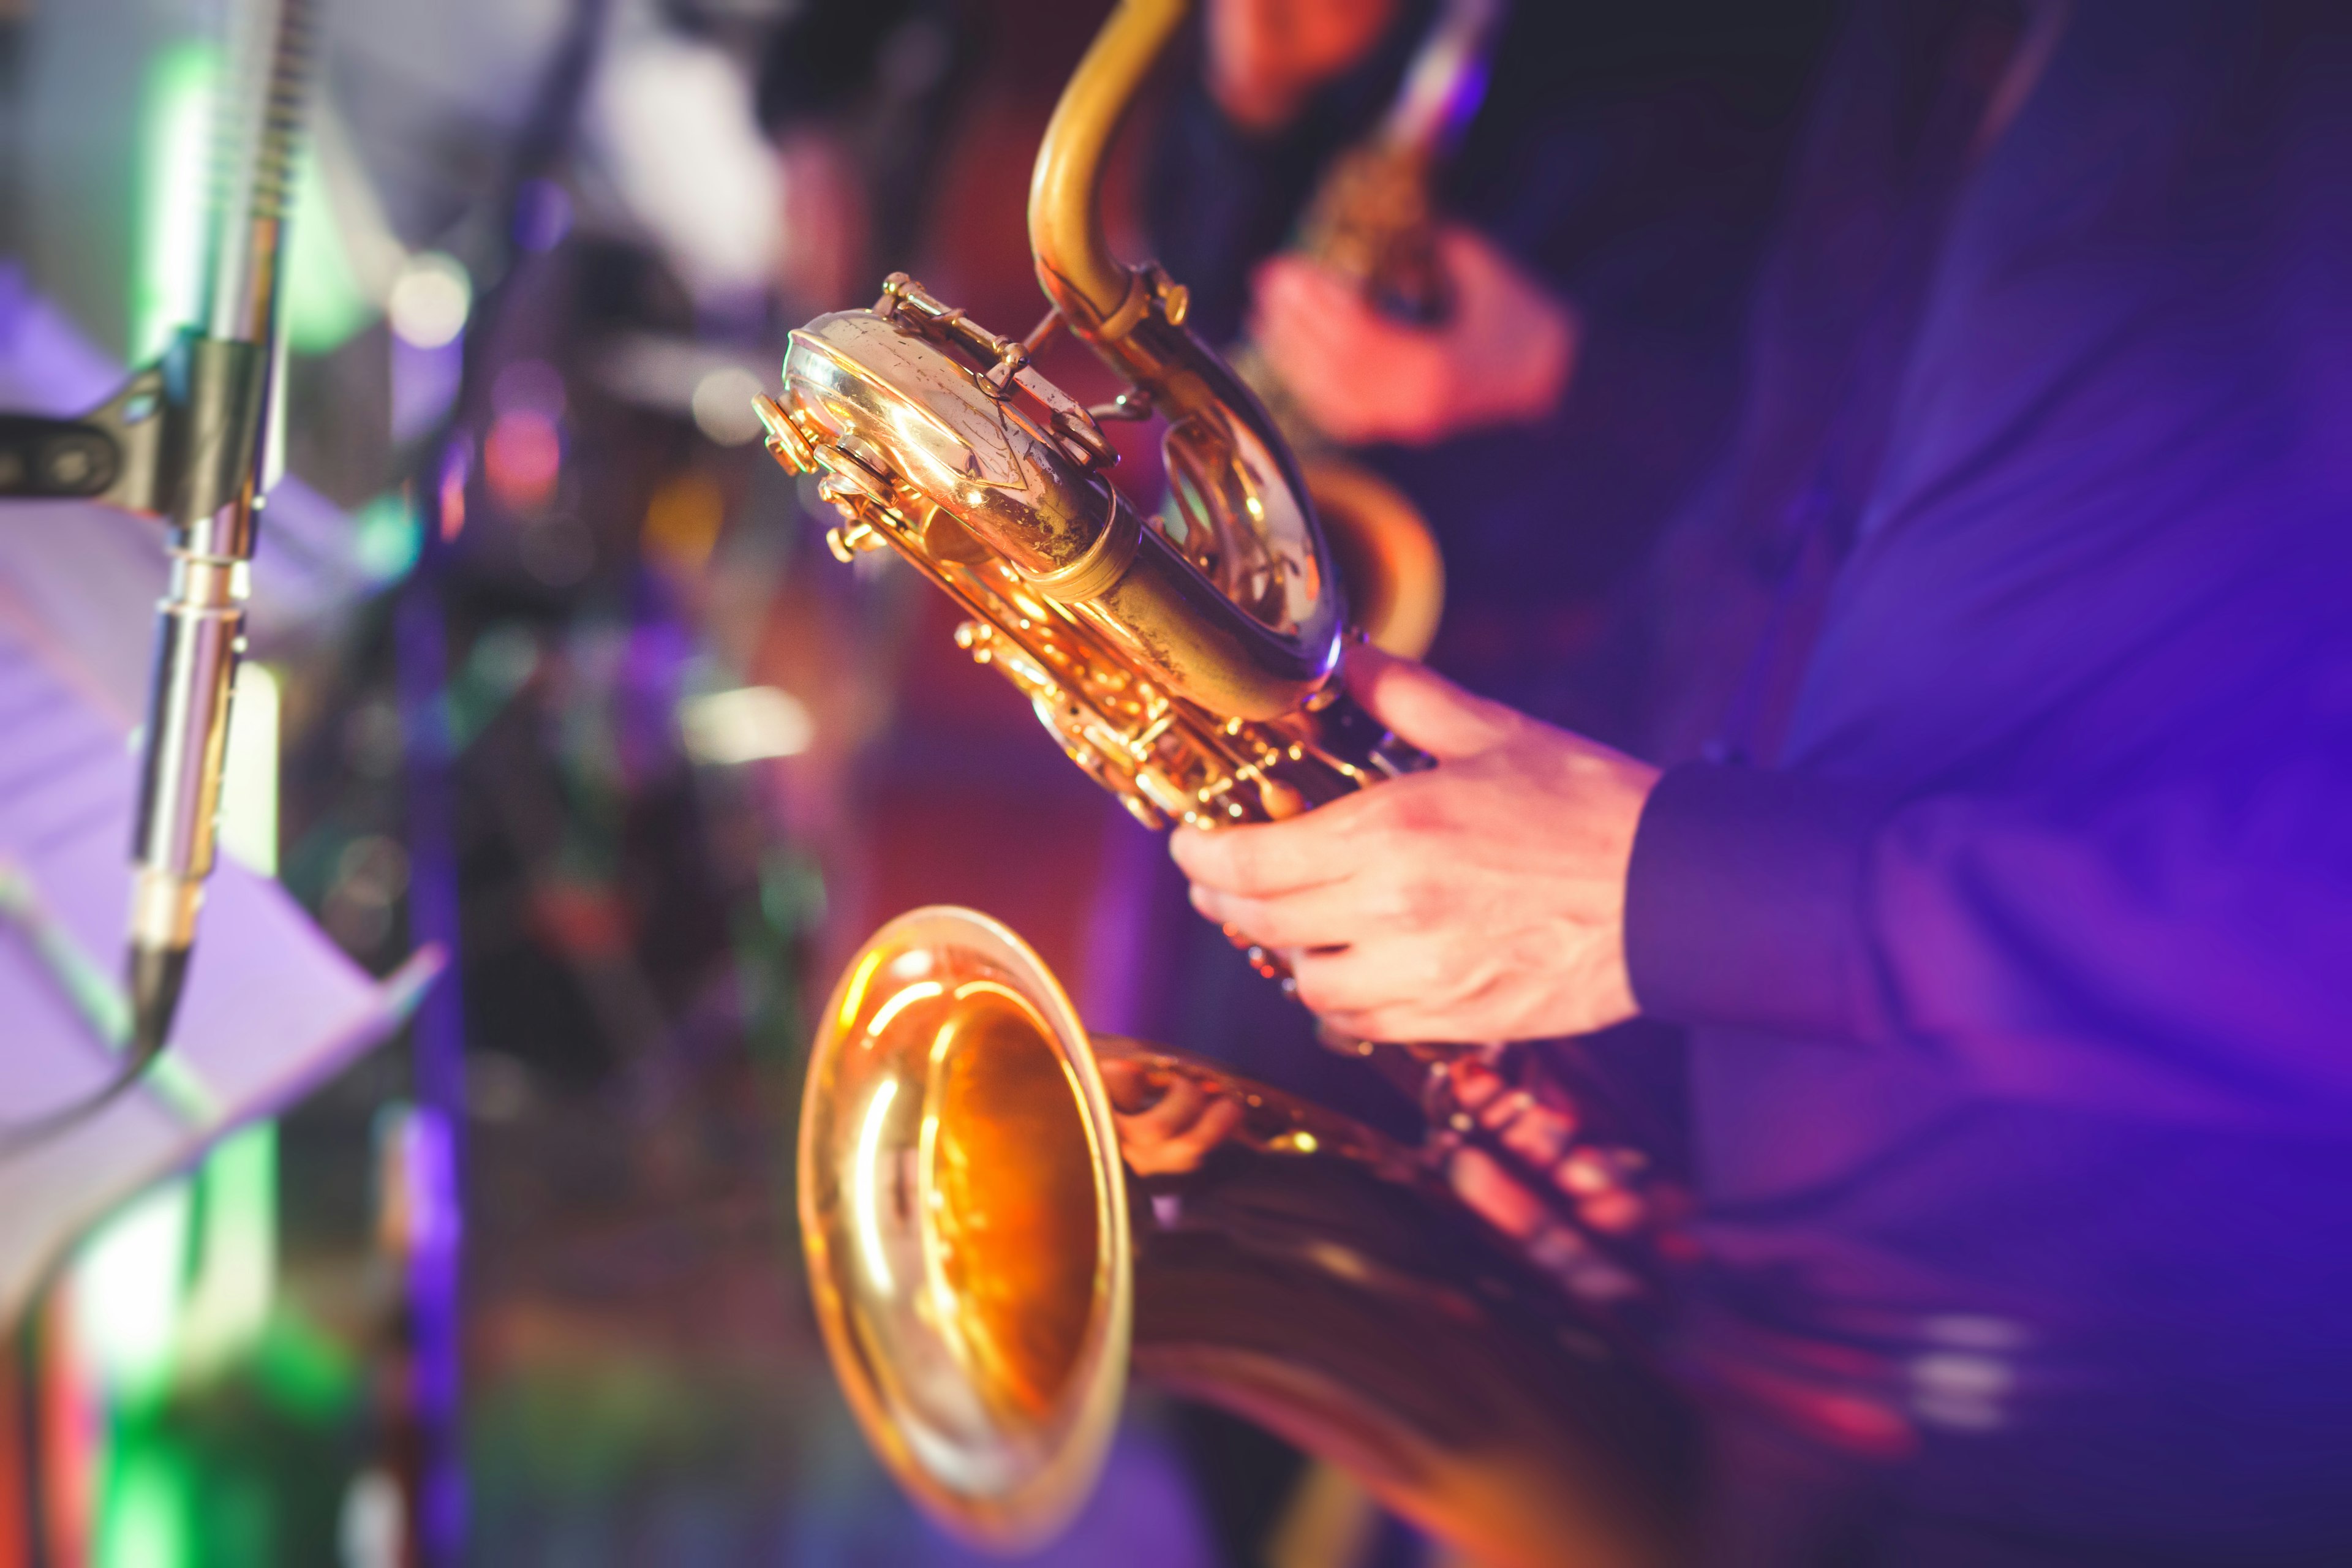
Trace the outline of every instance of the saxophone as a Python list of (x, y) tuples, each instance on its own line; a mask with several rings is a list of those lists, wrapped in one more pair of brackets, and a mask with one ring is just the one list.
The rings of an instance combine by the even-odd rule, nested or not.
[[(1679, 1560), (1694, 1466), (1689, 1422), (1622, 1316), (1580, 1295), (1465, 1208), (1429, 1158), (1343, 1116), (1186, 1055), (1085, 1030), (1055, 977), (1013, 932), (974, 910), (934, 906), (890, 921), (849, 963), (823, 1013), (804, 1090), (798, 1154), (799, 1218), (816, 1314), (834, 1367), (868, 1441), (906, 1490), (940, 1523), (981, 1547), (1018, 1552), (1055, 1534), (1089, 1493), (1113, 1431), (1129, 1373), (1234, 1412), (1351, 1473), (1378, 1500), (1488, 1568), (1651, 1568)], [(1181, 1079), (1243, 1109), (1239, 1126), (1190, 1172), (1140, 1176), (1126, 1167), (1103, 1082), (1109, 1063), (1171, 1087)], [(1551, 1233), (1549, 1261), (1607, 1279), (1606, 1237)]]
[[(1234, 1409), (1354, 1472), (1385, 1503), (1496, 1564), (1657, 1563), (1670, 1552), (1687, 1433), (1620, 1308), (1645, 1292), (1639, 1248), (1565, 1217), (1515, 1243), (1489, 1231), (1451, 1194), (1435, 1163), (1465, 1147), (1498, 1155), (1532, 1115), (1525, 1095), (1474, 1116), (1447, 1100), (1443, 1059), (1386, 1047), (1361, 1049), (1422, 1096), (1439, 1130), (1425, 1150), (1406, 1150), (1341, 1117), (1175, 1053), (1086, 1034), (1053, 977), (1012, 931), (971, 910), (931, 909), (894, 920), (853, 960), (823, 1016), (805, 1084), (799, 1148), (799, 1214), (817, 1318), (866, 1436), (906, 1489), (941, 1522), (975, 1542), (1012, 1550), (1051, 1535), (1087, 1496), (1110, 1436), (1129, 1369)], [(756, 400), (771, 452), (836, 507), (835, 554), (891, 548), (967, 611), (959, 643), (1014, 683), (1068, 755), (1150, 826), (1279, 820), (1426, 763), (1360, 709), (1334, 677), (1349, 616), (1331, 548), (1297, 462), (1263, 404), (1185, 324), (1186, 291), (1157, 268), (1121, 264), (1106, 243), (1097, 203), (1106, 149), (1182, 15), (1184, 0), (1121, 0), (1066, 89), (1041, 147), (1029, 196), (1030, 241), (1049, 313), (1024, 339), (998, 336), (898, 274), (872, 309), (824, 315), (791, 334), (780, 395)], [(1246, 1107), (1243, 1124), (1194, 1171), (1143, 1179), (1126, 1170), (1097, 1064), (1108, 1059)], [(1169, 501), (1149, 520), (1106, 477), (1115, 458), (1100, 419), (1162, 416)], [(1055, 331), (1070, 331), (1130, 384), (1115, 403), (1086, 408), (1039, 374), (1032, 358)], [(1577, 1169), (1604, 1184), (1639, 1157), (1604, 1145)]]
[[(1447, 287), (1436, 253), (1432, 182), (1454, 142), (1483, 99), (1492, 46), (1506, 9), (1506, 0), (1443, 0), (1404, 74), (1398, 95), (1369, 136), (1340, 152), (1318, 182), (1297, 229), (1293, 248), (1348, 279), (1370, 304), (1402, 320), (1429, 322), (1444, 316)], [(1339, 522), (1331, 539), (1356, 609), (1378, 647), (1403, 657), (1420, 658), (1434, 638), (1443, 605), (1444, 566), (1433, 535), (1413, 502), (1386, 479), (1349, 457), (1312, 421), (1255, 343), (1244, 339), (1230, 354), (1236, 373), (1260, 397), (1297, 457), (1320, 513)]]
[[(968, 611), (958, 642), (1019, 687), (1066, 752), (1149, 826), (1282, 818), (1415, 765), (1332, 679), (1348, 619), (1342, 584), (1299, 467), (1269, 415), (1226, 363), (1184, 326), (1187, 292), (1156, 267), (1128, 268), (1108, 250), (1097, 195), (1109, 140), (1185, 8), (1168, 0), (1122, 5), (1094, 45), (1055, 110), (1034, 168), (1028, 218), (1038, 278), (1052, 310), (1024, 340), (997, 336), (898, 273), (872, 309), (826, 314), (790, 334), (782, 397), (756, 401), (771, 450), (788, 469), (815, 476), (843, 520), (827, 536), (836, 556), (891, 547)], [(1168, 503), (1149, 521), (1105, 477), (1116, 458), (1098, 419), (1163, 416)], [(1131, 384), (1114, 403), (1089, 410), (1045, 379), (1030, 362), (1044, 341), (1066, 326)]]

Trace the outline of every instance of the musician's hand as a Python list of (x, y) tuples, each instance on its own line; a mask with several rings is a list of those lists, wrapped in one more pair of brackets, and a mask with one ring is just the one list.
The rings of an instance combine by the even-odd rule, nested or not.
[(1211, 0), (1205, 19), (1206, 78), (1210, 93), (1227, 118), (1246, 130), (1263, 134), (1279, 129), (1297, 115), (1314, 90), (1370, 54), (1395, 15), (1397, 0)]
[(1438, 236), (1440, 261), (1453, 299), (1450, 315), (1437, 327), (1421, 327), (1391, 320), (1365, 301), (1357, 288), (1339, 273), (1295, 255), (1270, 258), (1255, 273), (1249, 333), (1316, 426), (1345, 445), (1388, 441), (1422, 446), (1475, 428), (1544, 418), (1559, 405), (1572, 375), (1580, 331), (1575, 311), (1474, 230), (1450, 226)]
[(1622, 942), (1625, 887), (1635, 828), (1658, 772), (1638, 761), (1463, 691), (1420, 666), (1355, 646), (1345, 668), (1349, 689), (1381, 721), (1438, 759), (1438, 764), (1277, 824), (1176, 831), (1171, 851), (1192, 881), (1193, 904), (1203, 914), (1289, 956), (1302, 999), (1328, 1023), (1353, 1037), (1380, 1040), (1486, 1042), (1591, 1032), (1635, 1014)]
[(1179, 1075), (1156, 1073), (1139, 1063), (1113, 1059), (1101, 1062), (1100, 1071), (1125, 1163), (1139, 1175), (1179, 1174), (1192, 1171), (1241, 1123), (1242, 1109), (1231, 1100), (1207, 1091), (1191, 1079)]

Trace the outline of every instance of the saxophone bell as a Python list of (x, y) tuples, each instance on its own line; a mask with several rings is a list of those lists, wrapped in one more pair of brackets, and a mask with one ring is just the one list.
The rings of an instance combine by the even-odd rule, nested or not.
[(798, 1159), (799, 1216), (820, 1326), (857, 1421), (895, 1476), (928, 1511), (968, 1540), (1014, 1551), (1051, 1535), (1083, 1500), (1097, 1475), (1120, 1405), (1132, 1312), (1130, 1247), (1118, 1159), (1099, 1074), (1069, 1001), (1028, 948), (998, 924), (963, 911), (924, 909), (892, 921), (850, 963), (828, 1004), (804, 1088)]
[[(1610, 1315), (1577, 1302), (1467, 1212), (1415, 1152), (1345, 1117), (1182, 1054), (1087, 1032), (1053, 974), (1011, 930), (971, 910), (936, 907), (894, 919), (850, 962), (824, 1012), (804, 1091), (798, 1156), (798, 1207), (818, 1321), (855, 1414), (878, 1455), (925, 1510), (960, 1536), (1001, 1552), (1034, 1547), (1068, 1521), (1099, 1472), (1129, 1373), (1235, 1411), (1351, 1471), (1381, 1501), (1496, 1568), (1670, 1562), (1691, 1458), (1684, 1410)], [(1102, 1064), (1167, 1080), (1181, 1077), (1241, 1109), (1234, 1130), (1192, 1170), (1142, 1178), (1124, 1169)]]

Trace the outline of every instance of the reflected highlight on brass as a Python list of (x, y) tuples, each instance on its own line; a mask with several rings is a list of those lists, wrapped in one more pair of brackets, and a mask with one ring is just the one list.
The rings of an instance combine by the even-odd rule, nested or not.
[(1098, 1077), (1066, 997), (1024, 945), (997, 924), (964, 911), (920, 910), (885, 927), (836, 989), (806, 1084), (799, 1158), (800, 1217), (822, 1330), (861, 1426), (895, 1473), (932, 1512), (983, 1543), (1013, 1549), (1057, 1528), (1091, 1484), (1117, 1412), (1130, 1322), (1124, 1200)]

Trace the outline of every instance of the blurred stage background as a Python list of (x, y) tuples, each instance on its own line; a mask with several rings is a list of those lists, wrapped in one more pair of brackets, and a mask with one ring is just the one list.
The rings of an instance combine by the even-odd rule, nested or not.
[[(1135, 970), (1136, 916), (1102, 869), (1159, 850), (1058, 756), (1019, 702), (955, 648), (945, 603), (883, 557), (839, 566), (803, 492), (754, 442), (748, 397), (773, 377), (786, 328), (822, 310), (865, 303), (899, 265), (1006, 331), (1040, 314), (1022, 222), (1029, 161), (1056, 93), (1106, 7), (1099, 0), (799, 7), (774, 0), (330, 0), (317, 134), (294, 228), (289, 472), (327, 503), (298, 534), (273, 506), (262, 552), (302, 552), (312, 601), (265, 610), (256, 663), (277, 694), (276, 873), (352, 957), (381, 974), (436, 939), (458, 959), (408, 1028), (294, 1110), (136, 1200), (78, 1248), (16, 1338), (0, 1447), (0, 1564), (896, 1564), (967, 1561), (918, 1521), (866, 1456), (823, 1361), (798, 1270), (789, 1159), (806, 1015), (848, 949), (890, 912), (928, 900), (983, 905), (1027, 933), (1100, 1026), (1119, 1026)], [(25, 402), (84, 399), (93, 352), (118, 367), (153, 354), (178, 319), (202, 229), (205, 95), (219, 68), (218, 8), (204, 0), (5, 0), (0, 9), (0, 354)], [(1156, 1410), (1144, 1406), (1097, 1507), (1048, 1562), (1183, 1565), (1223, 1561)], [(121, 621), (120, 682), (144, 679), (144, 605)], [(1102, 374), (1065, 343), (1047, 371), (1097, 396)]]

